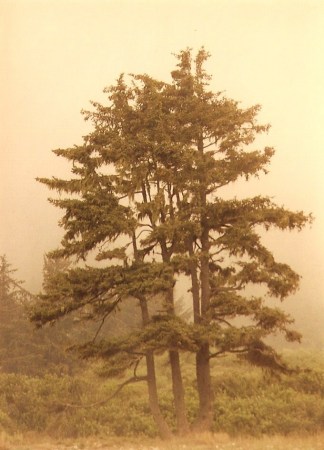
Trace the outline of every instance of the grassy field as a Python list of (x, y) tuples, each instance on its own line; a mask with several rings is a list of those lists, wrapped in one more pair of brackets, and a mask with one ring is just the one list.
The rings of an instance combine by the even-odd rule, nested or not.
[[(213, 384), (215, 395), (213, 434), (194, 434), (184, 438), (176, 438), (168, 442), (160, 441), (148, 407), (146, 384), (127, 385), (116, 397), (111, 398), (111, 393), (115, 391), (117, 381), (100, 378), (95, 372), (85, 371), (74, 377), (50, 375), (35, 377), (18, 374), (0, 374), (0, 450), (147, 450), (222, 450), (226, 449), (249, 450), (283, 449), (296, 450), (324, 449), (324, 366), (323, 353), (317, 354), (289, 354), (292, 366), (303, 367), (301, 371), (277, 378), (234, 359), (225, 359), (215, 365), (213, 372)], [(175, 422), (170, 385), (170, 376), (160, 360), (160, 401), (162, 412), (171, 427), (175, 427)], [(190, 422), (194, 424), (198, 402), (192, 374), (192, 365), (189, 358), (183, 363), (183, 374), (186, 387), (188, 415)], [(106, 398), (111, 399), (95, 408), (77, 407), (66, 408), (66, 405), (87, 405)]]
[(197, 434), (184, 438), (175, 438), (169, 442), (164, 442), (157, 439), (139, 438), (130, 439), (120, 438), (112, 438), (103, 440), (97, 439), (60, 440), (52, 441), (47, 438), (33, 434), (22, 435), (11, 437), (3, 434), (0, 438), (0, 450), (230, 450), (315, 450), (324, 449), (324, 432), (313, 436), (265, 436), (257, 439), (249, 437), (239, 437), (233, 438), (225, 434)]

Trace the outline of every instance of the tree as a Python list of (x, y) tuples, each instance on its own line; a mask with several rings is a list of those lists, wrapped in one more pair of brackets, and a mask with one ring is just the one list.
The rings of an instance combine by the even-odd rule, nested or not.
[[(298, 288), (299, 277), (289, 266), (276, 262), (271, 252), (262, 245), (260, 238), (260, 228), (300, 229), (312, 218), (300, 212), (292, 212), (276, 205), (267, 197), (227, 200), (221, 199), (221, 189), (243, 177), (247, 179), (264, 172), (275, 150), (267, 146), (263, 151), (249, 150), (257, 134), (266, 132), (270, 126), (257, 124), (256, 117), (260, 106), (241, 109), (238, 103), (208, 90), (209, 77), (203, 69), (203, 65), (209, 55), (201, 48), (194, 61), (190, 49), (178, 54), (178, 69), (172, 72), (173, 84), (168, 88), (174, 123), (172, 136), (173, 148), (179, 147), (179, 158), (174, 166), (169, 168), (173, 173), (173, 193), (181, 222), (184, 251), (177, 256), (181, 267), (191, 278), (194, 320), (201, 332), (199, 348), (196, 354), (197, 383), (200, 402), (199, 426), (209, 428), (212, 420), (212, 395), (210, 369), (210, 359), (226, 352), (236, 352), (244, 354), (251, 362), (282, 369), (274, 350), (264, 344), (261, 339), (274, 332), (280, 331), (291, 341), (300, 339), (300, 334), (288, 328), (292, 319), (281, 310), (264, 305), (264, 299), (247, 295), (247, 288), (254, 284), (265, 285), (268, 289), (268, 294), (282, 300)], [(235, 320), (240, 315), (251, 319), (249, 325), (239, 326)]]
[[(121, 193), (114, 175), (99, 175), (93, 170), (96, 165), (86, 149), (89, 157), (85, 157), (85, 148), (77, 148), (65, 152), (72, 159), (79, 161), (82, 168), (74, 168), (73, 171), (81, 175), (81, 181), (42, 180), (53, 187), (77, 194), (82, 198), (58, 200), (53, 201), (59, 206), (67, 210), (62, 223), (67, 230), (62, 249), (52, 254), (57, 257), (75, 256), (83, 258), (98, 245), (106, 241), (117, 245), (114, 249), (106, 251), (101, 249), (97, 255), (97, 259), (120, 260), (121, 264), (112, 264), (102, 269), (93, 267), (78, 268), (57, 273), (47, 285), (49, 289), (41, 298), (41, 302), (32, 318), (39, 324), (52, 321), (74, 311), (83, 310), (88, 317), (101, 317), (103, 323), (109, 315), (116, 311), (123, 300), (131, 298), (139, 304), (142, 315), (143, 326), (149, 325), (150, 319), (147, 302), (149, 297), (153, 297), (169, 288), (172, 282), (168, 269), (159, 264), (148, 264), (143, 261), (143, 257), (138, 248), (136, 232), (137, 223), (129, 206), (124, 206), (118, 197)], [(136, 371), (141, 356), (146, 358), (148, 388), (151, 411), (162, 437), (170, 437), (170, 431), (159, 410), (153, 350), (148, 343), (143, 342), (140, 332), (134, 332), (118, 341), (112, 340), (97, 344), (93, 340), (81, 348), (86, 356), (100, 356), (111, 360), (110, 374), (120, 374), (133, 365), (135, 374), (130, 381), (140, 381), (145, 378), (137, 376)], [(130, 240), (122, 245), (117, 240), (124, 236)], [(130, 254), (125, 253), (128, 246), (132, 247)]]
[(8, 262), (6, 256), (2, 255), (0, 258), (0, 313), (1, 320), (0, 327), (0, 340), (1, 344), (0, 351), (0, 366), (2, 371), (12, 372), (16, 371), (18, 367), (24, 367), (29, 363), (30, 351), (26, 351), (27, 349), (25, 344), (26, 328), (31, 327), (27, 320), (24, 308), (24, 303), (29, 300), (31, 296), (23, 287), (21, 282), (13, 278), (13, 274), (15, 271)]
[[(264, 285), (271, 296), (283, 299), (298, 288), (299, 277), (289, 266), (276, 262), (271, 252), (261, 244), (260, 228), (301, 229), (311, 218), (300, 212), (292, 212), (276, 205), (268, 197), (226, 200), (222, 198), (222, 188), (244, 177), (248, 179), (265, 171), (275, 150), (267, 147), (262, 151), (249, 149), (257, 135), (267, 131), (270, 126), (257, 124), (258, 105), (242, 110), (237, 102), (208, 90), (209, 77), (202, 68), (209, 55), (201, 48), (194, 61), (190, 49), (179, 53), (177, 69), (172, 72), (172, 83), (157, 81), (147, 75), (131, 75), (129, 84), (124, 75), (120, 76), (115, 85), (106, 89), (108, 105), (92, 102), (94, 110), (85, 112), (85, 120), (92, 120), (93, 130), (80, 146), (55, 150), (55, 154), (72, 162), (73, 179), (38, 179), (50, 188), (69, 196), (51, 201), (65, 211), (61, 224), (65, 230), (61, 248), (53, 253), (54, 257), (94, 258), (107, 265), (78, 267), (57, 274), (48, 291), (41, 297), (32, 319), (41, 325), (77, 310), (84, 310), (89, 317), (101, 318), (102, 323), (118, 310), (123, 301), (132, 301), (140, 307), (143, 326), (118, 339), (96, 339), (80, 349), (86, 357), (103, 357), (109, 362), (108, 374), (122, 373), (131, 366), (135, 369), (131, 381), (147, 380), (151, 410), (162, 436), (170, 436), (170, 431), (159, 410), (153, 354), (165, 351), (169, 352), (178, 429), (183, 432), (188, 430), (180, 365), (180, 352), (189, 351), (196, 354), (197, 385), (200, 403), (198, 421), (200, 427), (210, 428), (212, 418), (212, 391), (210, 360), (227, 352), (238, 353), (254, 363), (282, 370), (284, 366), (272, 349), (262, 341), (272, 332), (283, 332), (288, 340), (298, 340), (300, 335), (288, 327), (293, 320), (280, 310), (269, 306), (263, 298), (247, 294), (253, 284)], [(194, 321), (190, 324), (175, 314), (173, 289), (180, 272), (190, 279)], [(146, 359), (147, 376), (143, 377), (136, 375), (140, 359)], [(238, 316), (248, 319), (244, 326), (237, 324)]]
[(28, 311), (34, 300), (34, 295), (24, 288), (22, 282), (14, 278), (15, 271), (8, 262), (6, 256), (0, 256), (0, 263), (0, 367), (3, 372), (14, 373), (22, 373), (32, 375), (38, 375), (48, 370), (53, 370), (53, 365), (58, 370), (60, 364), (66, 365), (66, 359), (63, 355), (63, 350), (57, 346), (60, 336), (57, 332), (51, 340), (49, 331), (39, 334), (34, 332), (33, 327), (28, 319)]
[[(68, 231), (63, 242), (63, 248), (52, 255), (59, 257), (75, 255), (83, 258), (99, 244), (107, 242), (118, 246), (113, 249), (105, 250), (101, 248), (96, 256), (98, 260), (111, 259), (120, 260), (122, 264), (108, 267), (101, 272), (102, 277), (108, 277), (110, 283), (104, 286), (102, 291), (93, 297), (85, 297), (86, 291), (82, 302), (76, 302), (76, 293), (67, 288), (65, 293), (62, 289), (63, 283), (62, 277), (54, 280), (52, 293), (42, 297), (45, 306), (41, 315), (34, 315), (37, 322), (46, 322), (73, 310), (90, 306), (93, 301), (103, 302), (113, 299), (106, 311), (104, 308), (92, 310), (93, 317), (102, 317), (104, 321), (125, 299), (132, 297), (138, 299), (142, 314), (143, 326), (149, 325), (150, 317), (147, 305), (147, 297), (165, 292), (164, 315), (174, 316), (173, 293), (173, 271), (165, 241), (162, 237), (158, 243), (164, 251), (162, 263), (143, 262), (156, 245), (146, 247), (145, 240), (139, 241), (144, 225), (139, 218), (145, 216), (144, 209), (152, 208), (156, 211), (149, 212), (150, 228), (154, 228), (159, 218), (157, 207), (161, 192), (155, 188), (156, 202), (152, 205), (152, 189), (151, 181), (143, 180), (143, 175), (150, 173), (150, 151), (142, 152), (140, 168), (138, 164), (138, 153), (142, 144), (141, 139), (134, 140), (121, 121), (121, 117), (131, 119), (133, 134), (135, 129), (144, 131), (143, 122), (147, 124), (150, 115), (142, 106), (144, 94), (135, 88), (133, 94), (129, 92), (121, 76), (116, 86), (109, 90), (112, 105), (106, 117), (99, 113), (90, 114), (95, 126), (95, 132), (86, 138), (84, 146), (65, 150), (56, 150), (57, 154), (73, 160), (74, 165), (73, 172), (80, 175), (80, 180), (40, 180), (52, 188), (80, 195), (83, 199), (55, 200), (54, 204), (68, 210), (62, 222)], [(165, 342), (159, 340), (161, 328), (165, 328), (167, 322), (156, 320), (151, 335), (151, 343), (148, 342), (148, 335), (144, 335), (146, 347), (147, 376), (152, 412), (156, 418), (161, 434), (167, 434), (158, 407), (152, 345), (154, 340), (155, 350), (167, 349)], [(188, 429), (184, 406), (184, 391), (181, 377), (178, 350), (170, 348), (170, 357), (175, 398), (176, 413), (180, 432)], [(70, 286), (82, 283), (78, 276), (82, 273), (74, 270), (73, 277), (66, 278)], [(96, 154), (99, 141), (102, 149), (106, 140), (115, 143), (112, 149), (105, 148), (104, 153)], [(127, 102), (132, 95), (136, 96), (139, 108), (135, 111), (128, 107)], [(119, 345), (119, 351), (126, 353), (128, 358), (135, 352), (133, 340), (129, 349)], [(71, 309), (60, 307), (60, 298), (71, 298)], [(85, 271), (90, 276), (88, 283), (95, 283), (96, 269), (91, 272), (90, 268)], [(122, 276), (124, 285), (114, 284), (117, 276)], [(128, 196), (128, 207), (123, 204), (123, 198)], [(120, 241), (122, 237), (130, 239), (125, 243)], [(131, 362), (127, 361), (121, 368), (127, 367)], [(142, 342), (137, 337), (137, 347)], [(140, 348), (136, 348), (136, 355), (140, 353)], [(138, 357), (130, 361), (136, 364)], [(100, 175), (95, 170), (100, 168)], [(101, 353), (96, 347), (96, 354)], [(108, 352), (101, 352), (107, 357)], [(146, 279), (143, 286), (143, 275)], [(114, 173), (110, 176), (109, 169)]]

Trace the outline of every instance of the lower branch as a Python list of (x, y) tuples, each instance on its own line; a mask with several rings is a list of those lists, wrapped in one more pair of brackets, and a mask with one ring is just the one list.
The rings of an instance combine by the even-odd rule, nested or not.
[(137, 382), (146, 381), (147, 381), (147, 376), (133, 376), (124, 382), (120, 384), (116, 390), (114, 391), (112, 395), (105, 399), (100, 401), (88, 404), (80, 404), (60, 403), (56, 403), (55, 406), (60, 407), (65, 409), (69, 408), (82, 409), (94, 408), (92, 407), (100, 406), (107, 403), (111, 400), (118, 395), (118, 394), (126, 385)]

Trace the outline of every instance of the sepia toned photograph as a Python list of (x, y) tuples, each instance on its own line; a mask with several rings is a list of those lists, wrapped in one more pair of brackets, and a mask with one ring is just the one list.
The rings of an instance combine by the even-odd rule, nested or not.
[(0, 450), (324, 450), (324, 0), (0, 0), (0, 143)]

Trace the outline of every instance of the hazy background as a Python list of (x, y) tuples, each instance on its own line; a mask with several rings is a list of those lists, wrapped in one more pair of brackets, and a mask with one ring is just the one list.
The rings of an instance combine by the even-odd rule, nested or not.
[[(212, 55), (207, 65), (209, 73), (213, 74), (212, 88), (249, 106), (259, 102), (263, 107), (259, 121), (272, 123), (270, 133), (259, 142), (276, 148), (269, 174), (258, 181), (240, 185), (239, 195), (270, 195), (279, 204), (294, 209), (313, 213), (316, 219), (312, 227), (300, 233), (270, 233), (265, 239), (278, 259), (289, 264), (303, 276), (301, 289), (295, 297), (287, 301), (288, 307), (295, 309), (298, 323), (306, 328), (306, 341), (312, 333), (323, 334), (324, 310), (324, 211), (323, 207), (324, 173), (324, 0), (107, 0), (0, 0), (0, 45), (1, 50), (0, 83), (1, 127), (0, 206), (1, 210), (0, 254), (5, 254), (29, 290), (36, 293), (41, 289), (43, 257), (44, 253), (58, 246), (62, 233), (57, 224), (60, 213), (45, 200), (50, 194), (45, 187), (35, 181), (35, 177), (69, 177), (69, 164), (52, 154), (50, 150), (79, 144), (89, 129), (79, 112), (88, 108), (90, 99), (104, 101), (103, 88), (114, 83), (120, 72), (147, 73), (168, 82), (176, 61), (172, 54), (188, 47), (198, 50), (203, 44)], [(317, 344), (324, 345), (324, 338)]]

